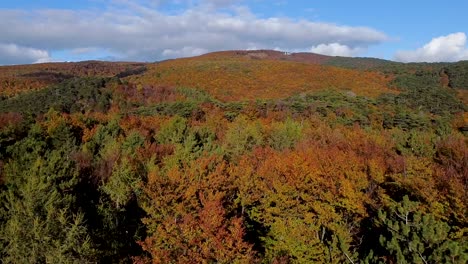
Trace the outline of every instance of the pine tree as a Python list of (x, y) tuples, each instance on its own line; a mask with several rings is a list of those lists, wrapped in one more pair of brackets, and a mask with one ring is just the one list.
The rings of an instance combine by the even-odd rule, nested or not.
[[(2, 224), (0, 228), (0, 238), (2, 243), (1, 256), (4, 263), (86, 263), (94, 261), (94, 251), (84, 221), (84, 216), (76, 206), (73, 192), (78, 180), (74, 164), (70, 157), (70, 149), (74, 147), (69, 141), (59, 149), (50, 151), (43, 155), (39, 155), (39, 152), (24, 152), (18, 151), (16, 155), (23, 155), (22, 160), (18, 156), (6, 166), (7, 173), (7, 189), (0, 197), (2, 220)], [(28, 138), (15, 146), (16, 150), (24, 150), (32, 139)], [(30, 165), (25, 167), (24, 160), (33, 161)]]
[(383, 256), (374, 256), (370, 262), (371, 264), (383, 259), (396, 263), (418, 263), (422, 264), (437, 263), (466, 263), (468, 260), (468, 254), (466, 242), (451, 240), (449, 237), (450, 226), (446, 223), (438, 220), (430, 213), (424, 214), (418, 211), (420, 204), (409, 200), (408, 196), (404, 196), (402, 201), (386, 211), (379, 210), (377, 224), (384, 229), (380, 236), (379, 240), (383, 250)]

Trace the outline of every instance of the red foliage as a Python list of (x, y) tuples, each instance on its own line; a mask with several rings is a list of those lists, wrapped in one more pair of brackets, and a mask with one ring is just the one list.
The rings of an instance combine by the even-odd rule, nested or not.
[(0, 113), (0, 129), (2, 129), (8, 126), (13, 126), (23, 121), (23, 118), (21, 114), (19, 113)]
[(183, 96), (177, 93), (176, 89), (174, 87), (166, 86), (159, 86), (135, 84), (127, 84), (125, 85), (121, 85), (114, 89), (114, 96), (120, 97), (127, 102), (146, 104), (152, 104), (164, 102), (173, 102), (178, 101), (183, 99)]

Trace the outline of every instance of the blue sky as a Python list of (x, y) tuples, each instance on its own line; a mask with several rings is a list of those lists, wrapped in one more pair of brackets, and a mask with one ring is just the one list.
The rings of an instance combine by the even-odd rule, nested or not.
[(241, 0), (85, 0), (68, 1), (48, 0), (0, 0), (0, 64), (18, 64), (51, 61), (74, 61), (91, 59), (152, 61), (170, 58), (196, 55), (217, 50), (242, 49), (275, 49), (291, 51), (306, 51), (330, 55), (375, 57), (401, 61), (455, 61), (468, 59), (467, 37), (468, 29), (468, 1), (371, 1), (365, 0), (345, 1), (329, 0), (325, 1)]

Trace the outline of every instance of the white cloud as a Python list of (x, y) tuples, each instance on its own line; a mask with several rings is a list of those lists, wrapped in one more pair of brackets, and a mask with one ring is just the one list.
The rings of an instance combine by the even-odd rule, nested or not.
[(310, 50), (310, 52), (326, 55), (333, 56), (347, 56), (345, 57), (355, 56), (363, 51), (363, 49), (358, 47), (354, 48), (352, 48), (346, 45), (342, 45), (338, 43), (332, 43), (330, 44), (320, 44), (316, 46), (313, 46)]
[(468, 58), (467, 37), (465, 33), (459, 32), (440, 37), (434, 38), (428, 43), (422, 47), (412, 51), (398, 51), (395, 56), (396, 60), (404, 62), (450, 62), (462, 60), (467, 60)]
[(208, 50), (200, 48), (190, 47), (184, 47), (181, 49), (176, 50), (170, 49), (166, 49), (162, 52), (162, 56), (167, 57), (187, 57), (200, 55), (208, 52)]
[(19, 46), (14, 44), (5, 44), (0, 43), (0, 64), (8, 65), (9, 64), (22, 64), (37, 63), (48, 62), (52, 60), (47, 51), (33, 48)]
[[(271, 49), (278, 47), (284, 50), (310, 51), (310, 47), (325, 49), (321, 44), (327, 45), (327, 51), (335, 50), (335, 54), (344, 55), (351, 54), (387, 40), (387, 35), (369, 27), (356, 27), (280, 17), (261, 18), (252, 13), (248, 7), (237, 5), (238, 0), (199, 0), (197, 5), (190, 5), (190, 0), (179, 0), (189, 7), (175, 13), (164, 13), (152, 5), (126, 0), (114, 0), (114, 4), (110, 5), (106, 10), (38, 10), (34, 11), (14, 10), (0, 10), (1, 21), (0, 26), (0, 41), (45, 51), (83, 51), (89, 47), (105, 50), (123, 60), (135, 60), (150, 61), (218, 50), (243, 49), (254, 47), (261, 49)], [(221, 11), (216, 8), (206, 8), (207, 5), (229, 8)]]

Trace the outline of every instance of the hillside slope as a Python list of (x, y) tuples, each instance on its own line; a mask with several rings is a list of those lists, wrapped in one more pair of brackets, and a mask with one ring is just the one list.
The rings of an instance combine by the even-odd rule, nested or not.
[(57, 84), (65, 80), (77, 77), (98, 76), (107, 77), (111, 77), (121, 73), (127, 72), (138, 69), (143, 69), (145, 63), (123, 62), (84, 61), (73, 63), (66, 62), (60, 63), (47, 63), (26, 65), (4, 66), (0, 66), (0, 96), (7, 97), (33, 90), (40, 90), (50, 85)]
[(0, 76), (8, 81), (1, 91), (0, 106), (0, 263), (215, 263), (449, 263), (464, 264), (468, 262), (468, 122), (466, 98), (468, 65), (462, 62), (451, 64), (402, 64), (370, 59), (334, 58), (312, 54), (288, 54), (271, 51), (232, 51), (148, 64), (135, 63), (85, 62), (0, 67)]
[(395, 92), (389, 88), (390, 78), (378, 72), (369, 72), (319, 65), (327, 57), (323, 56), (293, 55), (290, 60), (282, 59), (289, 56), (278, 52), (270, 52), (260, 51), (258, 52), (223, 52), (209, 54), (197, 57), (172, 60), (148, 65), (148, 71), (141, 75), (129, 77), (129, 81), (146, 85), (152, 84), (198, 88), (204, 90), (223, 101), (264, 99), (278, 98), (306, 92), (331, 89), (345, 91), (351, 91), (356, 94), (372, 97), (376, 97), (381, 94)]
[[(73, 63), (51, 63), (28, 65), (0, 66), (0, 96), (9, 97), (31, 90), (38, 90), (74, 77), (83, 77), (90, 76), (127, 78), (131, 82), (147, 85), (199, 88), (224, 101), (278, 98), (306, 92), (331, 89), (352, 92), (356, 94), (375, 98), (384, 93), (398, 93), (392, 81), (400, 76), (429, 72), (438, 76), (440, 83), (449, 88), (468, 89), (468, 62), (448, 63), (414, 63), (406, 64), (372, 58), (359, 58), (333, 57), (310, 53), (289, 53), (269, 50), (239, 51), (214, 52), (191, 58), (176, 59), (153, 63), (111, 62), (88, 61)], [(465, 98), (464, 93), (460, 91), (460, 98)]]

